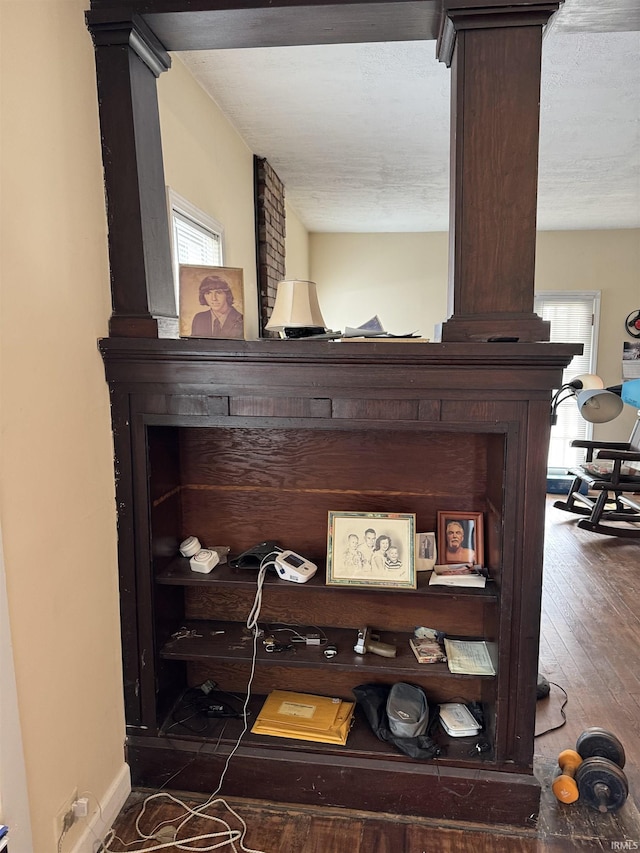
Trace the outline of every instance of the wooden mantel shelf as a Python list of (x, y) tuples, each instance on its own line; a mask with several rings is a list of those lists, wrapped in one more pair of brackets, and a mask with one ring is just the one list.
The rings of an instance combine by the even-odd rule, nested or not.
[(133, 360), (178, 362), (183, 364), (207, 362), (230, 361), (304, 364), (314, 362), (329, 364), (401, 364), (440, 367), (469, 367), (521, 369), (565, 366), (572, 356), (581, 352), (581, 345), (566, 343), (451, 342), (447, 343), (388, 342), (285, 340), (225, 341), (209, 339), (114, 338), (100, 339), (99, 348), (110, 363)]

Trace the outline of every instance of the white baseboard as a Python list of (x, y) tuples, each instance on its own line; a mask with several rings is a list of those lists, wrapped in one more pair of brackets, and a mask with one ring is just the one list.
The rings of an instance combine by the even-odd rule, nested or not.
[(119, 813), (131, 792), (130, 767), (124, 763), (100, 803), (100, 808), (90, 799), (91, 814), (80, 836), (68, 853), (95, 853), (99, 842), (105, 835)]

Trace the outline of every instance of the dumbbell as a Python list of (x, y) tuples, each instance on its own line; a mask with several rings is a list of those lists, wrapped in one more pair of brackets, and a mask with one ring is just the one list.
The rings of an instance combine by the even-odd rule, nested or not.
[(579, 753), (572, 749), (565, 749), (558, 755), (558, 762), (561, 772), (554, 780), (552, 784), (552, 790), (557, 799), (561, 802), (569, 804), (579, 800), (579, 792), (575, 777), (576, 771), (583, 761)]
[(626, 761), (624, 749), (620, 741), (611, 733), (599, 727), (591, 727), (582, 733), (576, 742), (576, 750), (567, 749), (561, 752), (558, 758), (561, 773), (552, 784), (552, 790), (559, 801), (566, 803), (572, 803), (579, 799), (589, 806), (603, 813), (616, 811), (623, 805), (628, 795), (628, 781), (622, 770)]
[(626, 801), (629, 791), (627, 778), (622, 769), (626, 760), (624, 748), (616, 736), (602, 728), (590, 727), (581, 734), (576, 743), (576, 749), (583, 759), (582, 764), (577, 768), (575, 777), (581, 799), (587, 805), (603, 813), (617, 811)]

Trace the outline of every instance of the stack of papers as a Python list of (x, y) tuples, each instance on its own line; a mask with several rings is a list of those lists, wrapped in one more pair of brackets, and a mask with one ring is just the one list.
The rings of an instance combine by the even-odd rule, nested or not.
[(308, 694), (276, 690), (269, 694), (251, 730), (253, 733), (318, 742), (345, 745), (352, 721), (355, 703), (333, 698)]
[(429, 585), (459, 586), (468, 587), (485, 588), (486, 584), (486, 579), (485, 570), (480, 566), (472, 566), (468, 564), (451, 564), (449, 565), (435, 565), (429, 581)]
[(376, 315), (359, 327), (346, 327), (342, 336), (344, 338), (359, 338), (396, 339), (414, 339), (419, 338), (418, 332), (414, 332), (403, 334), (392, 334), (386, 331), (380, 321), (377, 315)]

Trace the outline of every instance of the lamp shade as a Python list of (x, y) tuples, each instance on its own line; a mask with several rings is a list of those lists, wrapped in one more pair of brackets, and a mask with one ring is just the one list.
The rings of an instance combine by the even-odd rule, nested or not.
[(318, 301), (315, 282), (298, 280), (286, 280), (278, 283), (274, 307), (270, 318), (265, 328), (274, 331), (281, 331), (287, 328), (297, 328), (312, 327), (325, 328), (325, 323), (321, 313)]
[(621, 398), (616, 393), (596, 388), (580, 391), (576, 395), (576, 400), (581, 416), (587, 421), (593, 423), (603, 423), (608, 422), (616, 418), (622, 411), (624, 405)]
[(622, 402), (640, 409), (640, 379), (628, 380), (622, 384), (621, 396)]

